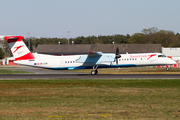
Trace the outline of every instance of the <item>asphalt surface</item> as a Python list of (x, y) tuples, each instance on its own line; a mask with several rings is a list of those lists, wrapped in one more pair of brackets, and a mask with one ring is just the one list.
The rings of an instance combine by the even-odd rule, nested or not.
[(5, 68), (1, 68), (0, 66), (0, 69), (4, 69), (20, 71), (34, 72), (31, 74), (0, 74), (0, 80), (4, 80), (19, 79), (180, 79), (180, 74), (100, 74), (94, 75), (82, 73), (73, 72), (69, 71), (53, 70), (48, 70), (40, 68), (31, 67), (23, 66), (6, 66)]
[(18, 66), (3, 66), (1, 67), (0, 65), (0, 69), (4, 69), (17, 71), (21, 71), (32, 72), (34, 74), (84, 74), (82, 73), (78, 73), (65, 70), (64, 71), (62, 70), (53, 70), (40, 68), (28, 66), (16, 65)]
[(114, 74), (116, 75), (108, 74), (110, 75), (106, 74), (99, 74), (95, 75), (85, 74), (65, 74), (67, 75), (59, 74), (14, 74), (8, 75), (0, 74), (0, 78), (1, 80), (6, 79), (180, 79), (180, 74)]

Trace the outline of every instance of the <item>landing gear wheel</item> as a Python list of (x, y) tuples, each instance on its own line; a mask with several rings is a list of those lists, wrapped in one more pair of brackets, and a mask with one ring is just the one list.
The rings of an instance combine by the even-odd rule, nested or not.
[(166, 70), (169, 71), (169, 67), (166, 67)]
[(96, 66), (93, 66), (93, 70), (91, 71), (91, 75), (95, 75), (99, 72), (97, 71), (98, 65), (94, 65)]
[(93, 75), (95, 75), (99, 72), (96, 70), (92, 70), (91, 73)]

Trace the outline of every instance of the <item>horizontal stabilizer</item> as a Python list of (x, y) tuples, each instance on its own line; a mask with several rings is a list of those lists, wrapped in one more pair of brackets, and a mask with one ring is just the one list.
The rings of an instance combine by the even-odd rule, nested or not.
[(7, 40), (8, 43), (16, 42), (19, 41), (23, 41), (21, 40), (25, 38), (22, 36), (5, 36), (4, 39)]

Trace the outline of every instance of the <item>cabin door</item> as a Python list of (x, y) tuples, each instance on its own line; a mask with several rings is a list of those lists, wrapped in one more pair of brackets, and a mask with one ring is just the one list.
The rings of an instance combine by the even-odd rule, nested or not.
[(140, 62), (142, 66), (144, 63), (144, 58), (140, 58)]
[(60, 67), (64, 67), (65, 66), (65, 62), (66, 61), (62, 60), (60, 62)]

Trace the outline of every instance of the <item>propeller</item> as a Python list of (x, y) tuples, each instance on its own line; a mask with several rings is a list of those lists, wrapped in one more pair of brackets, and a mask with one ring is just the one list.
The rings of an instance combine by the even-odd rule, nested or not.
[(121, 56), (120, 54), (119, 56), (119, 48), (117, 47), (116, 51), (116, 55), (115, 60), (116, 58), (116, 66), (118, 66), (118, 58), (122, 57)]

